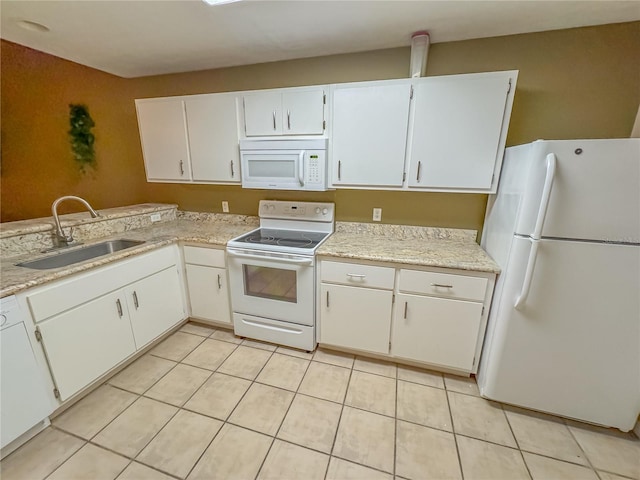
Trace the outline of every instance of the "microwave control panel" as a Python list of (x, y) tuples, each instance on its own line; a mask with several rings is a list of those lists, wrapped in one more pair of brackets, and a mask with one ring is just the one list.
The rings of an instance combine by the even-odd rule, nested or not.
[(308, 151), (305, 156), (305, 163), (304, 178), (305, 186), (310, 187), (316, 185), (324, 189), (326, 173), (325, 168), (326, 163), (325, 156), (325, 151)]

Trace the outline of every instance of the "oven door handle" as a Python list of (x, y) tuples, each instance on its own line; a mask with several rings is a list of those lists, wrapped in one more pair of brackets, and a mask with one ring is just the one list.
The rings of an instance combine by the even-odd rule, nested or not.
[(301, 265), (306, 265), (310, 266), (313, 265), (313, 258), (303, 258), (297, 259), (287, 258), (272, 256), (265, 256), (242, 253), (227, 249), (228, 254), (235, 257), (252, 259), (266, 261), (270, 261), (270, 260), (283, 263), (287, 263)]

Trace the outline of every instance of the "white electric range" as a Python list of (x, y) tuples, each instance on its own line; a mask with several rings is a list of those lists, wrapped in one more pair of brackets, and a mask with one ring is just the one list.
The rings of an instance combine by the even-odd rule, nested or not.
[(233, 313), (234, 331), (238, 335), (311, 351), (315, 348), (315, 292), (315, 251), (334, 230), (334, 203), (272, 201), (262, 200), (259, 206), (260, 228), (229, 241), (227, 247), (230, 287)]

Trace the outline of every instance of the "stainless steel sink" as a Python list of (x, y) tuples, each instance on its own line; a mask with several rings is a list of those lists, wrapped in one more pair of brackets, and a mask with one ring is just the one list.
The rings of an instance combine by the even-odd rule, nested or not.
[(73, 250), (60, 253), (47, 257), (36, 260), (16, 264), (16, 266), (42, 270), (63, 267), (126, 249), (145, 243), (144, 241), (128, 240), (115, 240), (107, 241)]

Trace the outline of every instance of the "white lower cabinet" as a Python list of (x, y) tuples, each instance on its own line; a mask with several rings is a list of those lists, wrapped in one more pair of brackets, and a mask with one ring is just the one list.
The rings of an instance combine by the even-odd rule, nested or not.
[(393, 356), (465, 371), (472, 370), (482, 311), (482, 303), (464, 301), (441, 298), (403, 294), (397, 294), (394, 315), (391, 352)]
[(421, 363), (434, 368), (467, 374), (476, 372), (486, 325), (487, 316), (496, 277), (493, 273), (469, 272), (438, 268), (407, 269), (389, 266), (320, 260), (319, 342), (330, 346), (384, 355), (401, 360)]
[(176, 323), (176, 319), (182, 319), (183, 313), (183, 302), (179, 276), (176, 267), (172, 266), (132, 284), (125, 289), (128, 310), (131, 320), (131, 325), (137, 350), (142, 348)]
[(391, 321), (392, 300), (393, 292), (368, 288), (326, 284), (321, 285), (321, 319), (320, 342), (337, 346), (344, 347), (385, 354), (389, 353), (389, 340)]
[(169, 246), (27, 291), (18, 295), (18, 300), (30, 313), (36, 328), (36, 337), (41, 343), (56, 390), (55, 394), (60, 401), (65, 401), (87, 386), (141, 348), (186, 318), (177, 246)]
[(186, 278), (187, 282), (191, 309), (191, 317), (201, 320), (219, 322), (228, 324), (232, 323), (225, 256), (225, 250), (190, 246), (185, 246), (184, 250)]
[(137, 350), (131, 332), (131, 325), (126, 310), (125, 297), (121, 290), (100, 297), (40, 323), (38, 327), (43, 340), (43, 345), (55, 384), (59, 392), (60, 400), (67, 399)]

